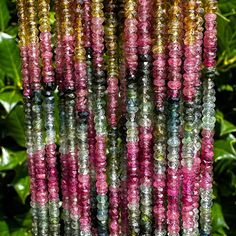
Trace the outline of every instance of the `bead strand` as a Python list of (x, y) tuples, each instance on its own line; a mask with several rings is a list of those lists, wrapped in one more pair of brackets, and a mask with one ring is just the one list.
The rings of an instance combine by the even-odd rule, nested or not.
[(47, 178), (47, 174), (45, 154), (45, 145), (43, 139), (43, 123), (42, 116), (43, 118), (42, 106), (43, 100), (42, 96), (42, 92), (40, 72), (40, 66), (39, 64), (40, 60), (39, 39), (38, 37), (37, 20), (35, 1), (29, 0), (27, 3), (28, 30), (28, 34), (29, 46), (28, 50), (29, 60), (29, 72), (32, 97), (32, 123), (34, 136), (33, 137), (33, 156), (35, 163), (36, 184), (37, 192), (36, 196), (38, 208), (38, 235), (47, 235), (49, 231), (48, 212), (48, 201)]
[(88, 123), (88, 138), (89, 152), (90, 172), (90, 179), (91, 185), (90, 183), (91, 189), (91, 215), (93, 231), (94, 235), (96, 232), (96, 225), (95, 227), (96, 219), (96, 179), (95, 162), (96, 158), (95, 153), (96, 141), (95, 136), (96, 138), (96, 134), (94, 122), (94, 113), (93, 111), (94, 103), (93, 82), (92, 60), (92, 52), (91, 48), (86, 48), (86, 62), (87, 66), (88, 86), (88, 108), (89, 112)]
[(184, 80), (183, 96), (184, 100), (184, 108), (183, 106), (184, 114), (183, 132), (182, 147), (182, 176), (183, 180), (182, 195), (182, 213), (183, 235), (196, 235), (194, 231), (195, 225), (194, 219), (195, 205), (198, 203), (194, 202), (194, 191), (195, 172), (194, 165), (195, 158), (194, 135), (196, 128), (197, 130), (195, 119), (196, 119), (195, 115), (196, 107), (195, 100), (196, 94), (195, 85), (199, 83), (198, 80), (199, 73), (198, 56), (196, 41), (196, 31), (197, 27), (196, 23), (196, 5), (195, 1), (188, 1), (185, 5), (185, 10), (186, 8), (184, 23), (185, 21), (185, 28), (184, 47), (185, 53), (184, 68), (184, 72), (183, 76)]
[(181, 81), (182, 47), (181, 37), (182, 35), (182, 24), (181, 20), (182, 16), (181, 5), (182, 4), (181, 0), (173, 0), (170, 9), (170, 21), (168, 25), (169, 42), (168, 46), (169, 52), (169, 56), (168, 63), (169, 67), (168, 76), (169, 80), (168, 85), (168, 103), (167, 134), (167, 148), (168, 152), (167, 157), (168, 161), (167, 178), (167, 196), (168, 200), (167, 213), (168, 235), (171, 236), (178, 236), (180, 229), (180, 214), (179, 210), (180, 178), (179, 164), (180, 158), (180, 138), (179, 134), (181, 121), (180, 120), (180, 97)]
[(138, 30), (137, 11), (137, 4), (135, 0), (127, 0), (125, 1), (124, 44), (124, 52), (126, 68), (126, 113), (127, 117), (126, 128), (126, 138), (127, 160), (127, 204), (128, 208), (129, 230), (130, 235), (140, 235), (140, 228), (139, 224), (140, 216), (140, 212), (139, 205), (140, 201), (139, 186), (139, 164), (138, 160), (139, 144), (138, 119), (137, 115), (138, 111), (138, 106), (137, 75), (138, 58), (137, 43), (138, 36), (137, 34)]
[(20, 38), (19, 42), (21, 59), (22, 61), (21, 70), (23, 85), (24, 106), (25, 122), (25, 126), (26, 144), (28, 160), (28, 170), (30, 177), (30, 187), (31, 201), (30, 203), (32, 211), (32, 231), (33, 235), (38, 236), (38, 217), (36, 199), (36, 192), (35, 165), (33, 156), (32, 133), (32, 122), (31, 118), (32, 110), (32, 105), (30, 93), (29, 72), (29, 60), (27, 45), (27, 37), (26, 13), (25, 4), (23, 0), (17, 0), (17, 4), (19, 27), (19, 38)]
[(89, 152), (90, 172), (91, 200), (91, 214), (92, 228), (94, 235), (96, 232), (96, 225), (95, 227), (96, 219), (96, 191), (95, 156), (95, 148), (96, 142), (95, 138), (96, 134), (95, 135), (94, 116), (93, 108), (94, 106), (94, 102), (93, 79), (92, 57), (91, 36), (91, 5), (89, 0), (84, 0), (83, 8), (84, 30), (84, 46), (86, 50), (87, 79), (88, 93), (88, 109), (89, 113), (88, 122), (88, 138)]
[(214, 127), (216, 119), (215, 118), (215, 95), (214, 84), (213, 80), (215, 76), (215, 71), (217, 43), (216, 16), (217, 4), (217, 0), (207, 0), (205, 3), (205, 21), (204, 44), (204, 55), (205, 77), (203, 84), (204, 91), (203, 92), (203, 99), (202, 122), (202, 150), (201, 157), (202, 161), (201, 168), (201, 180), (200, 187), (201, 185), (200, 193), (201, 199), (200, 204), (200, 217), (201, 235), (206, 236), (211, 235), (211, 218), (212, 196), (212, 183), (213, 161), (214, 152), (213, 151), (213, 145)]
[(97, 206), (98, 232), (99, 235), (107, 235), (108, 233), (107, 225), (108, 221), (108, 187), (106, 171), (107, 159), (106, 150), (107, 128), (107, 123), (105, 111), (106, 105), (105, 93), (106, 87), (106, 83), (104, 69), (103, 51), (104, 49), (104, 25), (103, 0), (92, 0), (91, 5), (92, 13), (91, 11), (92, 16), (91, 20), (92, 22), (91, 26), (92, 34), (93, 63), (95, 81), (96, 85), (95, 87), (96, 91), (95, 98), (96, 99), (95, 106), (95, 110), (94, 119), (96, 134), (96, 174)]
[(155, 21), (156, 25), (155, 32), (155, 42), (153, 48), (153, 55), (154, 59), (153, 66), (154, 88), (155, 97), (156, 121), (155, 131), (154, 135), (155, 139), (154, 152), (154, 175), (153, 179), (154, 195), (154, 207), (153, 209), (155, 221), (155, 236), (162, 236), (166, 235), (166, 208), (165, 204), (166, 182), (166, 120), (165, 104), (166, 92), (166, 75), (167, 71), (166, 52), (166, 27), (165, 25), (167, 16), (166, 15), (166, 4), (161, 0), (157, 0), (156, 3)]
[(55, 11), (55, 50), (55, 65), (56, 63), (55, 76), (59, 91), (59, 122), (60, 120), (59, 133), (60, 137), (59, 142), (60, 146), (59, 151), (60, 155), (61, 173), (61, 181), (62, 203), (62, 218), (64, 222), (64, 235), (67, 236), (70, 234), (70, 229), (69, 208), (69, 199), (68, 184), (69, 186), (68, 173), (69, 169), (68, 164), (68, 159), (66, 153), (66, 142), (65, 121), (66, 123), (65, 114), (65, 101), (63, 83), (63, 60), (64, 62), (62, 43), (61, 26), (60, 21), (61, 23), (61, 6), (59, 0), (56, 0), (54, 5)]
[(194, 233), (199, 236), (199, 223), (198, 225), (199, 217), (199, 190), (200, 184), (199, 186), (200, 178), (200, 167), (201, 161), (200, 157), (201, 141), (200, 137), (201, 121), (202, 113), (201, 115), (202, 106), (201, 102), (202, 98), (202, 88), (201, 75), (202, 55), (203, 33), (204, 27), (203, 29), (203, 24), (204, 22), (202, 17), (204, 11), (203, 7), (202, 0), (197, 0), (196, 3), (196, 43), (195, 41), (196, 46), (196, 50), (197, 66), (199, 67), (198, 72), (198, 79), (196, 80), (195, 91), (196, 89), (195, 104), (195, 119), (196, 127), (194, 130), (194, 144), (195, 148), (194, 157), (194, 169), (195, 177), (193, 203), (194, 201), (194, 209), (193, 211), (195, 216), (194, 221)]
[(90, 175), (89, 166), (88, 131), (88, 104), (87, 73), (86, 56), (86, 52), (84, 46), (84, 42), (82, 22), (82, 9), (80, 3), (77, 3), (76, 14), (76, 27), (75, 31), (76, 33), (75, 58), (74, 62), (75, 70), (76, 99), (77, 125), (78, 154), (79, 158), (79, 173), (78, 177), (79, 183), (79, 194), (80, 218), (80, 235), (87, 236), (91, 235), (91, 228), (90, 205)]
[(60, 235), (59, 214), (60, 216), (59, 207), (59, 193), (58, 178), (57, 167), (56, 150), (55, 137), (56, 139), (54, 113), (55, 108), (54, 94), (55, 84), (54, 71), (52, 63), (52, 58), (53, 56), (51, 44), (51, 32), (49, 13), (49, 2), (44, 0), (38, 0), (38, 11), (40, 27), (39, 28), (41, 32), (40, 35), (40, 44), (42, 63), (42, 73), (43, 79), (45, 86), (45, 117), (46, 139), (46, 144), (45, 148), (47, 165), (48, 175), (47, 177), (48, 181), (49, 205), (49, 209), (50, 233), (53, 235)]
[(151, 31), (152, 11), (151, 13), (152, 6), (152, 2), (149, 0), (138, 0), (138, 45), (139, 63), (140, 89), (139, 114), (139, 143), (140, 153), (139, 151), (140, 159), (140, 200), (141, 220), (140, 224), (141, 228), (141, 235), (151, 235), (153, 226), (152, 223), (152, 185), (153, 165), (152, 167), (153, 159), (153, 109), (151, 83), (151, 62), (152, 64), (151, 50), (152, 44)]
[(108, 113), (108, 134), (109, 140), (108, 144), (109, 148), (109, 204), (110, 207), (109, 212), (109, 229), (110, 235), (114, 236), (119, 235), (120, 231), (119, 220), (119, 205), (120, 201), (119, 196), (119, 180), (118, 171), (119, 171), (117, 139), (118, 138), (117, 121), (118, 95), (119, 91), (118, 82), (118, 72), (117, 49), (117, 38), (116, 34), (117, 28), (117, 24), (115, 14), (116, 8), (116, 1), (110, 0), (107, 5), (106, 10), (105, 40), (105, 44), (107, 49), (107, 53), (108, 59), (107, 58), (108, 90), (107, 88), (108, 96), (108, 105), (107, 109)]
[[(119, 146), (120, 166), (120, 198), (121, 220), (121, 235), (128, 235), (128, 214), (127, 191), (127, 163), (126, 140), (126, 129), (125, 125), (126, 121), (126, 78), (125, 79), (126, 73), (126, 68), (124, 54), (124, 45), (123, 41), (124, 35), (124, 25), (119, 23), (117, 29), (118, 45), (118, 49), (117, 53), (119, 69), (119, 106), (120, 108), (118, 114), (119, 119), (118, 122), (118, 135), (121, 142)], [(124, 0), (117, 0), (117, 8), (118, 6), (117, 15), (117, 22), (124, 22)]]
[(75, 114), (75, 82), (73, 77), (74, 73), (73, 57), (74, 51), (74, 15), (73, 13), (74, 1), (65, 0), (61, 1), (62, 33), (62, 47), (64, 52), (63, 71), (63, 77), (64, 79), (63, 84), (65, 100), (65, 116), (66, 122), (65, 126), (66, 138), (66, 153), (68, 160), (68, 185), (69, 200), (70, 222), (70, 235), (79, 235), (79, 218), (78, 195), (78, 162), (76, 146), (76, 130), (75, 123), (76, 125)]

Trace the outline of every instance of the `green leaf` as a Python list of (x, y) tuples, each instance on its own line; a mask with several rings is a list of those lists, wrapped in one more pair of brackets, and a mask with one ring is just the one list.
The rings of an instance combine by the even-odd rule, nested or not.
[(5, 31), (5, 32), (13, 37), (17, 37), (18, 31), (18, 27), (16, 26), (8, 26)]
[(30, 181), (29, 176), (25, 176), (25, 177), (19, 179), (13, 184), (14, 188), (18, 194), (21, 199), (23, 204), (24, 204), (26, 199), (29, 195)]
[(224, 159), (224, 157), (235, 159), (236, 157), (236, 152), (234, 148), (234, 144), (236, 143), (236, 140), (234, 140), (227, 138), (229, 139), (219, 140), (215, 141), (214, 145), (215, 157), (215, 161), (220, 161), (218, 160)]
[(8, 9), (6, 0), (0, 0), (0, 31), (4, 31), (7, 26), (10, 19), (10, 15)]
[(0, 68), (0, 88), (1, 90), (4, 86), (5, 88), (4, 79), (5, 76), (2, 70)]
[(229, 135), (226, 139), (222, 140), (219, 140), (215, 141), (214, 145), (214, 149), (215, 167), (215, 173), (217, 173), (219, 174), (226, 170), (231, 166), (232, 166), (232, 162), (235, 162), (236, 160), (236, 152), (234, 148), (234, 145), (236, 141), (235, 137), (233, 135)]
[(0, 235), (3, 236), (10, 236), (9, 229), (7, 223), (4, 221), (0, 221)]
[(12, 36), (2, 32), (0, 32), (0, 69), (8, 76), (12, 79), (18, 87), (21, 87), (20, 66), (20, 62), (19, 49), (18, 49), (16, 41)]
[(230, 122), (226, 120), (222, 120), (221, 125), (221, 130), (220, 134), (221, 136), (229, 133), (236, 132), (236, 126)]
[(15, 107), (9, 114), (6, 119), (7, 121), (5, 124), (6, 131), (6, 136), (9, 136), (15, 139), (15, 140), (20, 146), (24, 147), (25, 145), (25, 140), (24, 121), (24, 116), (23, 107), (20, 105), (19, 105)]
[(18, 102), (22, 101), (22, 96), (19, 94), (18, 90), (11, 90), (9, 91), (5, 91), (1, 93), (0, 94), (0, 102), (3, 106), (7, 113), (10, 113), (12, 109), (16, 106)]
[(11, 236), (29, 236), (32, 234), (25, 229), (19, 228), (21, 229), (18, 229), (11, 233)]
[(26, 155), (25, 151), (17, 151), (15, 152), (10, 150), (3, 147), (1, 147), (2, 153), (0, 157), (0, 171), (9, 170), (13, 169), (17, 166), (22, 164), (26, 159)]
[(218, 203), (214, 203), (212, 208), (212, 212), (213, 222), (212, 220), (213, 225), (214, 233), (220, 233), (220, 235), (227, 236), (224, 229), (229, 229), (229, 228), (225, 221), (222, 211), (221, 205)]
[(32, 216), (31, 211), (29, 211), (25, 214), (21, 215), (16, 215), (15, 218), (18, 223), (22, 225), (22, 227), (29, 229), (31, 229), (32, 223)]
[(221, 136), (234, 132), (236, 132), (236, 126), (230, 122), (224, 119), (224, 116), (222, 112), (218, 111), (216, 111), (216, 118), (217, 120), (220, 124), (220, 136)]

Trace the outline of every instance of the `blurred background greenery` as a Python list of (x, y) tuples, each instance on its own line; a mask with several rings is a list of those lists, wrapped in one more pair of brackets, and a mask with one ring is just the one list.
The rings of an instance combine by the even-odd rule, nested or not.
[[(25, 150), (24, 127), (24, 117), (22, 103), (22, 94), (19, 50), (17, 46), (17, 20), (15, 0), (0, 0), (0, 150), (0, 236), (26, 236), (30, 235), (31, 222), (29, 200), (29, 178), (27, 174), (27, 167)], [(214, 191), (213, 220), (213, 236), (236, 236), (236, 129), (236, 41), (236, 0), (219, 0), (218, 25), (218, 43), (219, 47), (218, 54), (216, 86), (217, 92), (217, 111), (216, 115), (217, 121), (216, 131), (214, 175)], [(53, 22), (53, 12), (52, 15), (52, 24)]]

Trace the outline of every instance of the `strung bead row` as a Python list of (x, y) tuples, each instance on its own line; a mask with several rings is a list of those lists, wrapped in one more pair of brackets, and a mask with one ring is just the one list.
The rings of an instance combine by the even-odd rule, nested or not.
[(166, 106), (165, 102), (166, 94), (166, 78), (167, 74), (166, 47), (166, 29), (167, 31), (166, 24), (167, 17), (166, 6), (165, 1), (157, 0), (155, 7), (156, 8), (155, 15), (155, 22), (156, 26), (155, 31), (155, 42), (153, 48), (153, 74), (154, 80), (153, 82), (154, 86), (155, 106), (156, 116), (154, 116), (156, 120), (154, 130), (154, 174), (153, 178), (154, 198), (154, 205), (153, 209), (155, 222), (155, 235), (162, 236), (166, 234), (166, 206), (165, 202), (166, 186), (166, 121)]
[(139, 204), (140, 206), (139, 181), (139, 167), (138, 160), (139, 144), (138, 121), (137, 113), (138, 111), (138, 102), (137, 79), (137, 65), (138, 67), (137, 42), (138, 37), (137, 30), (138, 23), (137, 18), (137, 2), (133, 0), (125, 1), (124, 11), (125, 9), (124, 36), (124, 51), (126, 71), (126, 139), (127, 161), (127, 201), (128, 213), (129, 235), (140, 235), (140, 224), (139, 226), (140, 213)]
[(202, 121), (202, 125), (203, 129), (201, 133), (202, 135), (201, 170), (200, 193), (201, 200), (200, 201), (200, 217), (201, 235), (206, 236), (211, 235), (211, 218), (212, 194), (212, 189), (213, 155), (214, 157), (213, 146), (214, 127), (216, 119), (214, 115), (215, 113), (215, 93), (214, 86), (215, 68), (217, 44), (216, 16), (217, 4), (217, 0), (207, 0), (205, 3), (205, 20), (204, 45), (204, 62), (205, 70), (203, 86), (203, 100)]
[(167, 223), (168, 225), (167, 230), (169, 236), (178, 236), (180, 231), (180, 213), (179, 209), (180, 180), (180, 143), (181, 145), (180, 128), (181, 123), (180, 116), (181, 116), (180, 109), (181, 87), (182, 86), (181, 81), (182, 76), (181, 71), (182, 60), (181, 60), (183, 52), (182, 47), (182, 40), (183, 31), (182, 33), (183, 23), (182, 21), (183, 17), (183, 13), (181, 8), (182, 2), (178, 0), (174, 0), (169, 10), (169, 12), (171, 19), (167, 27), (168, 38), (168, 49), (169, 53), (168, 66), (168, 71), (167, 106), (167, 154), (167, 198), (168, 202), (167, 211)]
[(109, 172), (109, 207), (109, 231), (111, 235), (119, 235), (120, 230), (119, 219), (120, 221), (119, 210), (120, 203), (119, 198), (119, 183), (120, 185), (118, 170), (118, 164), (119, 166), (118, 157), (118, 129), (117, 125), (118, 97), (119, 92), (118, 81), (118, 71), (117, 48), (117, 23), (115, 13), (117, 6), (116, 1), (111, 0), (107, 5), (105, 11), (106, 20), (105, 31), (105, 43), (107, 50), (107, 54), (108, 58), (107, 63), (107, 79), (108, 105), (107, 109), (108, 123), (108, 136), (109, 140), (108, 144), (109, 154), (109, 164), (108, 168)]

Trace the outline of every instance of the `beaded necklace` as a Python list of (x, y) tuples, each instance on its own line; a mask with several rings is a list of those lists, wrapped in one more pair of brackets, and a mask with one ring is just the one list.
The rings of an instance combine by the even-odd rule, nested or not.
[(155, 110), (157, 115), (155, 117), (156, 121), (155, 125), (154, 136), (155, 141), (154, 148), (154, 175), (153, 179), (154, 195), (154, 203), (153, 210), (155, 221), (155, 235), (165, 235), (166, 229), (166, 222), (165, 224), (166, 216), (165, 196), (166, 186), (166, 121), (165, 101), (166, 95), (166, 75), (167, 71), (166, 52), (166, 10), (166, 6), (165, 2), (161, 0), (157, 0), (156, 3), (155, 21), (156, 25), (155, 32), (155, 39), (153, 49), (153, 55), (154, 59), (153, 64), (154, 89), (155, 101)]
[(40, 34), (40, 46), (42, 62), (42, 73), (44, 85), (45, 107), (45, 118), (46, 140), (45, 150), (47, 165), (47, 173), (49, 201), (49, 211), (50, 233), (54, 235), (60, 235), (59, 214), (59, 195), (58, 176), (56, 162), (58, 161), (56, 160), (55, 127), (54, 112), (55, 108), (54, 93), (55, 86), (54, 69), (52, 63), (52, 58), (53, 56), (51, 44), (51, 32), (49, 13), (49, 3), (44, 0), (39, 0), (38, 3), (39, 26)]
[(201, 199), (200, 204), (200, 217), (201, 235), (206, 236), (210, 235), (211, 231), (211, 217), (212, 195), (213, 188), (212, 187), (212, 180), (213, 158), (214, 154), (213, 151), (213, 147), (214, 125), (216, 120), (214, 116), (215, 112), (215, 95), (214, 84), (213, 80), (215, 76), (215, 63), (217, 44), (216, 16), (217, 4), (217, 0), (207, 0), (205, 3), (205, 21), (204, 44), (204, 63), (205, 69), (203, 87), (203, 99), (202, 122), (202, 135), (201, 172), (200, 192)]
[(32, 108), (31, 95), (29, 79), (29, 66), (28, 45), (27, 39), (28, 37), (27, 33), (26, 16), (26, 5), (23, 0), (19, 0), (21, 1), (17, 1), (17, 6), (19, 22), (19, 36), (20, 40), (19, 43), (20, 49), (20, 53), (22, 61), (21, 69), (23, 84), (23, 88), (25, 120), (26, 145), (28, 157), (28, 169), (30, 177), (30, 183), (31, 203), (30, 203), (32, 211), (32, 232), (36, 235), (38, 235), (38, 216), (36, 200), (36, 183), (35, 166), (35, 162), (33, 156), (33, 152), (32, 121), (31, 116), (32, 118)]
[(182, 74), (181, 76), (182, 52), (182, 44), (181, 40), (182, 32), (182, 13), (181, 8), (182, 2), (179, 0), (174, 0), (170, 8), (170, 21), (168, 27), (169, 41), (168, 45), (169, 53), (168, 66), (169, 64), (168, 78), (169, 76), (168, 87), (168, 106), (167, 110), (168, 114), (167, 121), (167, 148), (168, 152), (167, 157), (168, 161), (167, 174), (167, 190), (168, 204), (167, 213), (168, 235), (175, 235), (175, 236), (179, 235), (180, 227), (180, 223), (179, 216), (180, 218), (179, 205), (180, 183), (180, 172), (179, 167), (180, 163), (180, 134), (179, 136), (181, 122), (180, 117), (180, 106), (181, 82)]
[(125, 3), (124, 41), (125, 39), (124, 48), (124, 54), (126, 62), (126, 113), (127, 118), (126, 127), (126, 138), (127, 160), (127, 198), (129, 225), (129, 230), (131, 235), (139, 235), (140, 231), (139, 219), (140, 217), (139, 200), (140, 202), (139, 189), (139, 165), (138, 161), (139, 143), (138, 120), (138, 108), (137, 73), (138, 60), (137, 49), (137, 41), (138, 37), (137, 32), (138, 27), (137, 14), (137, 5), (136, 1), (132, 0), (126, 0)]
[(153, 105), (153, 100), (151, 88), (151, 65), (152, 61), (151, 52), (151, 46), (152, 41), (151, 34), (151, 26), (152, 16), (151, 12), (152, 6), (152, 2), (149, 0), (139, 0), (138, 3), (138, 44), (139, 66), (139, 71), (140, 87), (140, 92), (141, 96), (139, 104), (139, 145), (140, 151), (139, 155), (140, 165), (140, 200), (141, 220), (140, 224), (142, 228), (141, 229), (141, 234), (146, 235), (152, 234), (152, 183), (153, 165), (152, 167), (153, 159)]
[(105, 96), (106, 82), (104, 68), (103, 52), (104, 48), (104, 28), (103, 24), (104, 20), (103, 5), (103, 0), (92, 0), (91, 4), (91, 23), (92, 39), (94, 78), (96, 86), (95, 97), (96, 101), (94, 107), (95, 105), (94, 123), (95, 125), (96, 135), (96, 182), (97, 198), (96, 196), (97, 204), (97, 217), (99, 226), (98, 227), (98, 234), (107, 235), (108, 209), (108, 188), (106, 171), (107, 159), (106, 150), (107, 128), (107, 121), (105, 112), (106, 108), (106, 101)]
[(33, 156), (35, 164), (36, 184), (36, 199), (38, 211), (38, 235), (47, 235), (49, 231), (48, 216), (48, 196), (47, 181), (46, 177), (47, 175), (45, 155), (45, 149), (43, 137), (43, 122), (42, 115), (43, 117), (42, 108), (43, 99), (42, 94), (42, 89), (40, 73), (40, 67), (39, 63), (40, 55), (39, 42), (37, 24), (37, 16), (35, 2), (32, 0), (28, 0), (26, 6), (27, 6), (28, 28), (28, 38), (29, 44), (28, 48), (29, 64), (29, 74), (31, 91), (32, 101), (32, 130), (34, 134), (33, 137)]
[(79, 167), (79, 173), (78, 177), (79, 183), (79, 193), (80, 217), (80, 233), (83, 235), (91, 235), (91, 229), (90, 206), (90, 183), (89, 162), (88, 139), (88, 103), (87, 98), (88, 94), (87, 81), (86, 56), (86, 52), (84, 46), (82, 22), (82, 8), (78, 2), (76, 11), (77, 15), (76, 20), (76, 36), (75, 59), (75, 69), (76, 91), (76, 97), (77, 102), (76, 106), (77, 116), (77, 135), (78, 145)]
[(108, 136), (109, 140), (108, 144), (109, 150), (109, 184), (110, 182), (109, 191), (109, 229), (111, 235), (118, 235), (120, 231), (119, 220), (119, 205), (120, 201), (119, 196), (119, 177), (118, 172), (119, 170), (117, 140), (118, 136), (117, 123), (118, 94), (119, 93), (118, 80), (118, 71), (117, 48), (117, 38), (116, 34), (117, 28), (117, 24), (115, 15), (116, 5), (116, 1), (110, 0), (107, 4), (106, 9), (105, 42), (107, 53), (107, 76), (108, 88), (107, 86), (108, 100), (107, 114), (108, 116)]

